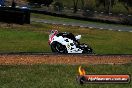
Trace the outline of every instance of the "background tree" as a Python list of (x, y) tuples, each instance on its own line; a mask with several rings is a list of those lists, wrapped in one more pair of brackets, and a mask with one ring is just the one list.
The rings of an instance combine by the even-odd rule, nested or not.
[(96, 6), (99, 7), (101, 5), (103, 5), (104, 9), (108, 12), (110, 13), (111, 9), (118, 1), (119, 0), (97, 0), (97, 2)]
[(78, 1), (80, 0), (73, 0), (73, 9), (74, 11), (72, 12), (76, 13), (78, 8)]
[(84, 9), (85, 1), (86, 0), (81, 0), (81, 5), (82, 3), (81, 8)]
[(118, 0), (123, 3), (125, 7), (129, 12), (130, 8), (131, 6), (132, 8), (132, 0)]
[(85, 0), (73, 0), (73, 9), (74, 11), (72, 12), (76, 13), (78, 9), (78, 5), (81, 5), (79, 6), (82, 10), (83, 8), (84, 10)]
[(54, 5), (54, 10), (57, 11), (62, 11), (64, 8), (63, 3), (61, 2), (56, 1), (53, 5)]
[(33, 3), (43, 4), (48, 7), (53, 1), (54, 0), (27, 0), (28, 2)]

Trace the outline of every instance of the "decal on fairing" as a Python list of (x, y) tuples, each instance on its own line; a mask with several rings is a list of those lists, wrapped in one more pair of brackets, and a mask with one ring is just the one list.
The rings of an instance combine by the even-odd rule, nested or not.
[(67, 45), (68, 50), (69, 49), (71, 48), (71, 47), (69, 43)]

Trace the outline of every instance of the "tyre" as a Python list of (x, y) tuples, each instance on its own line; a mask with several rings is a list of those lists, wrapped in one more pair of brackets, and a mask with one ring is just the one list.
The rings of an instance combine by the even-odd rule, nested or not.
[(93, 49), (89, 47), (87, 47), (87, 53), (89, 54), (93, 54)]
[(57, 42), (53, 42), (51, 45), (51, 48), (52, 52), (57, 53), (63, 53), (61, 54), (67, 53), (67, 51), (66, 46), (62, 45), (62, 44)]
[(88, 54), (92, 54), (93, 52), (94, 51), (90, 48), (83, 48), (83, 53)]
[(93, 49), (87, 45), (86, 44), (82, 44), (81, 47), (81, 49), (84, 51), (82, 53), (88, 54), (92, 54), (93, 53)]

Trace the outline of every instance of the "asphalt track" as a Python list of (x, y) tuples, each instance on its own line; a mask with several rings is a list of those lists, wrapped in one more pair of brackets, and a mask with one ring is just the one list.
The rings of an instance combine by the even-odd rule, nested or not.
[(105, 30), (103, 29), (108, 30), (121, 31), (132, 32), (132, 26), (122, 25), (116, 24), (112, 24), (98, 23), (91, 22), (83, 23), (79, 22), (81, 23), (77, 22), (67, 22), (61, 21), (47, 20), (41, 19), (31, 18), (31, 22), (45, 23), (50, 24), (56, 24), (70, 26), (76, 26), (83, 27), (92, 28), (96, 28), (101, 30)]

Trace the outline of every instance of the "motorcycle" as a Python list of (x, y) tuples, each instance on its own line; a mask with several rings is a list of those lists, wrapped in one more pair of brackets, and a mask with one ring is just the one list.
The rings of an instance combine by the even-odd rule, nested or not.
[(52, 30), (49, 36), (49, 41), (48, 42), (51, 48), (52, 52), (57, 53), (65, 54), (68, 53), (79, 53), (92, 54), (93, 52), (92, 48), (86, 44), (80, 44), (79, 40), (81, 39), (81, 35), (74, 36), (72, 33), (64, 32), (59, 33), (58, 30)]

